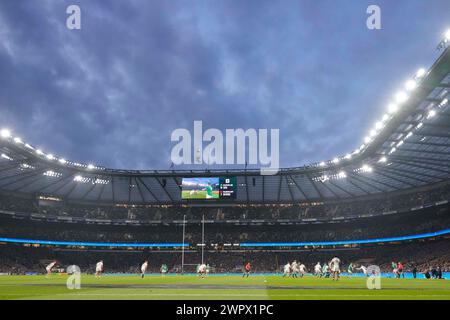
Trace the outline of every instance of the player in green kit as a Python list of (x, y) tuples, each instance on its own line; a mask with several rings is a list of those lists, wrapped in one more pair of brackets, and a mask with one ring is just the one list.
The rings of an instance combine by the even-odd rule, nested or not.
[(211, 185), (208, 181), (208, 185), (205, 187), (206, 193), (206, 198), (208, 199), (213, 198), (213, 190)]
[(166, 264), (162, 264), (161, 269), (160, 267), (161, 275), (164, 276), (166, 276), (164, 275), (168, 272), (168, 268)]
[(348, 271), (347, 269), (349, 277), (351, 277), (353, 273), (353, 265), (351, 262), (348, 267)]
[(329, 271), (329, 267), (327, 263), (323, 263), (322, 269), (322, 273), (321, 278), (323, 275), (326, 279), (327, 278), (330, 276)]
[(398, 267), (397, 263), (393, 262), (391, 262), (391, 266), (393, 271), (394, 278), (398, 278)]

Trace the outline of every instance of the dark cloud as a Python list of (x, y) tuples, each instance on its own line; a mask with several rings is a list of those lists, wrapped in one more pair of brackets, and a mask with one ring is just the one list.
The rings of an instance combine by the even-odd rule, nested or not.
[[(281, 128), (281, 166), (294, 166), (342, 155), (358, 147), (376, 119), (380, 118), (390, 97), (418, 67), (430, 65), (438, 55), (434, 49), (450, 19), (450, 1), (376, 1), (382, 10), (382, 31), (369, 31), (365, 26), (367, 1), (147, 1), (91, 0), (87, 1), (0, 1), (0, 126), (7, 126), (26, 140), (49, 152), (74, 160), (121, 168), (169, 168), (172, 130), (182, 127), (191, 128), (194, 120), (203, 120), (205, 127), (228, 128)], [(82, 11), (82, 29), (78, 31), (67, 30), (65, 8), (71, 4), (80, 4)]]

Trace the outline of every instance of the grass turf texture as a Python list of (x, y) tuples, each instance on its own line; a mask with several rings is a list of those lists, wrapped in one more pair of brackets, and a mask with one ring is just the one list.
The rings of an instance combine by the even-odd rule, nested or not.
[(311, 276), (307, 276), (301, 279), (283, 278), (279, 276), (252, 276), (244, 279), (239, 276), (213, 276), (203, 279), (196, 276), (148, 276), (141, 280), (138, 275), (134, 276), (107, 275), (99, 278), (89, 275), (82, 275), (80, 290), (69, 290), (66, 286), (67, 275), (52, 275), (49, 279), (44, 276), (0, 276), (0, 299), (153, 299), (179, 300), (196, 299), (211, 299), (215, 300), (240, 299), (248, 300), (252, 299), (280, 299), (284, 300), (295, 299), (327, 300), (331, 299), (372, 300), (380, 299), (395, 300), (417, 299), (424, 300), (450, 300), (450, 281), (446, 280), (408, 279), (381, 279), (382, 290), (367, 290), (366, 285), (366, 279), (361, 277), (343, 278), (336, 282), (329, 279), (319, 279)]
[[(192, 195), (191, 196), (190, 191), (183, 190), (185, 191), (182, 191), (182, 199), (207, 199), (206, 195), (206, 191), (199, 190), (198, 192)], [(213, 191), (213, 197), (208, 199), (219, 199), (219, 191)]]

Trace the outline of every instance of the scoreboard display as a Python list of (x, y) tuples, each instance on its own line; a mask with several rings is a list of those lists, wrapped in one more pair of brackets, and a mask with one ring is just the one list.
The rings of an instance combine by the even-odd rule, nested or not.
[(222, 199), (236, 199), (236, 177), (223, 177), (219, 178), (219, 198)]
[(236, 181), (236, 177), (191, 177), (187, 178), (182, 178), (182, 200), (197, 199), (206, 199), (204, 200), (214, 199), (218, 200), (225, 199), (236, 199), (236, 192), (237, 186)]

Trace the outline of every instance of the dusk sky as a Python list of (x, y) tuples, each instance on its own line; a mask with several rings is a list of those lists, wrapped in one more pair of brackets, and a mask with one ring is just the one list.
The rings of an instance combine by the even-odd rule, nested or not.
[[(384, 113), (391, 98), (420, 67), (428, 68), (440, 54), (435, 48), (450, 25), (450, 0), (424, 0), (366, 1), (362, 0), (290, 1), (209, 0), (205, 1), (123, 1), (119, 0), (49, 1), (1, 0), (0, 5), (0, 128), (7, 127), (17, 136), (49, 153), (76, 161), (123, 169), (166, 169), (170, 167), (171, 133), (176, 128), (192, 129), (194, 120), (202, 120), (205, 128), (257, 128), (280, 128), (280, 159), (282, 167), (297, 166), (346, 154), (361, 145), (363, 138)], [(69, 30), (66, 26), (66, 7), (75, 3), (81, 7), (81, 30)], [(371, 3), (381, 7), (381, 30), (370, 30), (366, 28), (367, 8)]]

